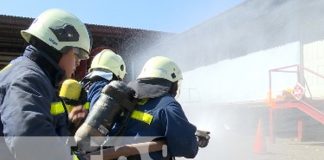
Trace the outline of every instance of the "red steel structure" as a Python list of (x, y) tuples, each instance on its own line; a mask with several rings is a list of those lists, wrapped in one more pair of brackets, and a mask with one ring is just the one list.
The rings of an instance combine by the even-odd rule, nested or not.
[[(320, 104), (324, 104), (324, 99), (313, 99), (310, 91), (306, 81), (301, 78), (303, 73), (307, 72), (324, 80), (324, 76), (317, 73), (311, 70), (300, 65), (290, 65), (292, 66), (287, 66), (273, 69), (269, 70), (269, 98), (268, 96), (270, 106), (269, 111), (269, 136), (271, 142), (275, 142), (275, 137), (274, 133), (275, 127), (273, 122), (274, 120), (276, 110), (280, 109), (289, 108), (295, 108), (308, 115), (308, 116), (324, 125), (324, 112), (319, 108)], [(293, 98), (287, 98), (278, 100), (273, 98), (272, 91), (273, 88), (272, 75), (275, 72), (279, 72), (292, 73), (296, 74), (297, 78), (297, 83), (304, 85), (310, 95), (309, 98), (305, 96), (299, 99)], [(302, 140), (303, 130), (303, 121), (298, 119), (297, 128), (297, 136), (298, 140)], [(293, 69), (295, 70), (288, 70)]]

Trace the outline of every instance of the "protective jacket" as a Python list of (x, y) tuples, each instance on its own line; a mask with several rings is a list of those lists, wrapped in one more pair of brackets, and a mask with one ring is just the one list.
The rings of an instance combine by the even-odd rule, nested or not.
[(100, 96), (101, 91), (104, 87), (106, 85), (110, 83), (113, 78), (113, 73), (104, 71), (96, 71), (96, 70), (91, 72), (87, 75), (85, 77), (82, 81), (83, 87), (86, 88), (87, 92), (87, 101), (90, 102), (90, 111), (91, 109)]
[(106, 85), (110, 82), (105, 80), (99, 80), (101, 81), (96, 81), (92, 83), (93, 84), (89, 87), (88, 94), (88, 102), (90, 102), (90, 110), (91, 110), (95, 103), (97, 101), (100, 96), (101, 91), (105, 85)]
[[(32, 46), (28, 46), (23, 55), (14, 60), (0, 72), (0, 115), (1, 119), (0, 126), (0, 133), (4, 138), (6, 144), (13, 156), (17, 159), (71, 159), (68, 147), (65, 146), (63, 139), (57, 136), (68, 136), (68, 126), (66, 116), (54, 117), (56, 116), (51, 115), (51, 104), (57, 103), (57, 87), (59, 83), (64, 77), (64, 73), (59, 67), (56, 62), (49, 58), (46, 54)], [(38, 136), (36, 137), (29, 137), (31, 136)]]
[[(160, 95), (157, 97), (147, 97), (141, 100), (137, 107), (135, 111), (132, 112), (131, 116), (125, 124), (116, 124), (111, 134), (115, 134), (116, 130), (120, 130), (123, 125), (126, 125), (123, 132), (122, 136), (131, 136), (135, 138), (140, 137), (149, 137), (158, 139), (161, 138), (165, 140), (167, 144), (167, 150), (168, 156), (175, 157), (177, 156), (182, 157), (191, 158), (195, 157), (198, 151), (198, 146), (197, 141), (195, 135), (196, 127), (188, 121), (182, 108), (180, 104), (169, 94), (163, 91), (152, 95)], [(151, 91), (154, 90), (161, 89), (161, 86), (156, 85), (144, 84), (139, 88), (145, 88)], [(164, 159), (165, 155), (161, 152), (153, 152), (155, 153), (150, 153), (150, 157), (153, 159)], [(138, 93), (139, 89), (135, 86), (135, 88)]]

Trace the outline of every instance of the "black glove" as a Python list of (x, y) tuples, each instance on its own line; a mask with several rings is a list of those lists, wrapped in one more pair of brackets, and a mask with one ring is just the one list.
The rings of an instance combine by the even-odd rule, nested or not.
[(209, 137), (210, 132), (208, 131), (197, 130), (195, 133), (196, 137), (197, 137), (198, 145), (199, 147), (203, 148), (207, 146), (209, 142), (210, 136)]

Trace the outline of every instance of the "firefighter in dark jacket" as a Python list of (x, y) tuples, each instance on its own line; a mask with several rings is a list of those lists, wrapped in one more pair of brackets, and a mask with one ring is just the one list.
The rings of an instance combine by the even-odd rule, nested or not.
[(100, 95), (101, 91), (105, 85), (109, 84), (112, 80), (123, 80), (126, 74), (126, 66), (121, 56), (113, 52), (112, 50), (108, 49), (104, 49), (96, 55), (93, 59), (90, 67), (89, 72), (81, 82), (84, 87), (87, 91), (88, 102), (90, 102), (90, 110), (98, 99)]
[(72, 158), (69, 148), (65, 144), (65, 140), (59, 136), (69, 136), (68, 125), (68, 116), (75, 122), (75, 117), (80, 117), (78, 112), (70, 112), (75, 115), (66, 116), (65, 119), (58, 119), (51, 113), (51, 106), (61, 103), (58, 99), (58, 85), (66, 78), (70, 78), (81, 60), (88, 59), (91, 46), (90, 36), (86, 27), (78, 18), (71, 14), (62, 10), (56, 9), (49, 9), (36, 18), (27, 30), (22, 30), (21, 34), (24, 39), (29, 44), (24, 51), (23, 55), (14, 60), (0, 72), (0, 135), (5, 138), (0, 143), (1, 147), (6, 146), (11, 155), (5, 158), (6, 154), (0, 153), (0, 159), (10, 159), (11, 158), (27, 160), (31, 159), (36, 160), (40, 159), (53, 160), (71, 160)]
[(147, 61), (136, 81), (129, 83), (129, 86), (135, 90), (136, 94), (136, 98), (141, 99), (127, 122), (123, 124), (118, 122), (109, 135), (114, 136), (131, 136), (136, 138), (145, 137), (153, 137), (160, 140), (161, 139), (165, 141), (167, 146), (167, 155), (164, 151), (154, 152), (149, 155), (151, 159), (170, 159), (174, 157), (179, 157), (194, 158), (198, 151), (198, 143), (195, 135), (196, 127), (189, 122), (180, 104), (176, 101), (175, 97), (177, 93), (179, 85), (179, 81), (182, 80), (182, 74), (180, 68), (173, 61), (166, 57), (159, 56), (151, 58)]

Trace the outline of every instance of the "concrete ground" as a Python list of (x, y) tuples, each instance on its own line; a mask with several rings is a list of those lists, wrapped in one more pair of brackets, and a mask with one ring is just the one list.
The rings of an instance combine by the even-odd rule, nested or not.
[(276, 143), (267, 145), (267, 152), (263, 154), (254, 155), (252, 159), (259, 160), (323, 160), (324, 158), (324, 142), (298, 142), (294, 140), (288, 139), (276, 139)]
[(200, 149), (199, 153), (195, 159), (200, 160), (249, 160), (324, 160), (324, 142), (298, 142), (293, 139), (283, 139), (277, 138), (273, 144), (269, 142), (268, 138), (264, 138), (266, 139), (265, 145), (263, 145), (265, 152), (261, 153), (254, 153), (254, 147), (255, 137), (250, 137), (242, 136), (235, 134), (228, 133), (227, 136), (219, 137), (215, 138), (210, 141), (210, 145), (206, 148)]

